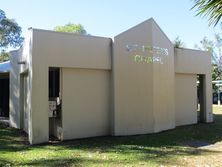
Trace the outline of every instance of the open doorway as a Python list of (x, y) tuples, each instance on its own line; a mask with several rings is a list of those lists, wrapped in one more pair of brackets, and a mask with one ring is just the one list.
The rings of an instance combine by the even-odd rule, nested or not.
[(60, 82), (61, 77), (60, 74), (61, 76), (60, 68), (54, 67), (50, 67), (48, 73), (48, 91), (49, 109), (49, 140), (61, 140), (61, 129), (62, 125), (61, 112), (62, 105), (60, 88), (61, 86), (61, 80)]
[(206, 118), (206, 106), (205, 108), (206, 103), (205, 96), (206, 98), (205, 81), (205, 75), (197, 75), (197, 119), (199, 123), (201, 123), (205, 122)]
[(3, 74), (1, 74), (0, 77), (0, 117), (4, 117), (8, 119), (9, 115), (9, 74), (7, 73)]

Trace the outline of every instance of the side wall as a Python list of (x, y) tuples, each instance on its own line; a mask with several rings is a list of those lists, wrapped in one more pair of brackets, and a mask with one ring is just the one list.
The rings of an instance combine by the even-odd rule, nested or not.
[(10, 94), (9, 109), (10, 107), (9, 115), (10, 113), (9, 118), (10, 126), (16, 128), (21, 128), (20, 124), (20, 120), (19, 103), (19, 67), (17, 63), (18, 63), (18, 57), (19, 51), (12, 51), (14, 52), (10, 52), (10, 61), (11, 65), (10, 76)]
[(130, 135), (151, 133), (171, 129), (175, 127), (175, 109), (174, 76), (174, 48), (172, 43), (162, 31), (152, 18), (138, 25), (115, 37), (114, 42), (113, 65), (114, 107), (114, 135)]
[[(87, 135), (75, 126), (80, 125), (85, 125), (85, 130), (89, 127), (90, 121), (95, 122), (100, 119), (97, 125), (91, 125), (90, 129), (86, 130), (93, 136), (97, 136), (103, 134), (107, 134), (107, 127), (110, 122), (104, 123), (107, 119), (106, 116), (109, 111), (109, 106), (106, 99), (103, 99), (103, 106), (97, 106), (102, 104), (94, 99), (94, 106), (92, 103), (92, 97), (87, 97), (80, 103), (77, 104), (78, 96), (81, 100), (86, 94), (86, 89), (92, 94), (89, 96), (95, 96), (95, 90), (104, 94), (98, 94), (100, 100), (103, 97), (109, 97), (110, 88), (107, 83), (110, 73), (105, 71), (111, 71), (111, 52), (112, 40), (108, 38), (103, 38), (90, 36), (78, 35), (67, 33), (61, 33), (49, 31), (33, 29), (33, 65), (32, 67), (33, 71), (32, 94), (32, 127), (33, 137), (32, 144), (38, 143), (47, 142), (49, 137), (49, 121), (48, 112), (49, 108), (48, 103), (48, 67), (59, 67), (64, 70), (63, 89), (65, 93), (61, 92), (64, 97), (62, 107), (63, 118), (64, 134), (64, 139), (73, 138), (79, 138)], [(71, 118), (77, 118), (79, 113), (82, 113), (85, 119), (71, 122)], [(81, 73), (85, 73), (83, 80), (77, 82), (77, 80)], [(94, 76), (98, 77), (100, 81), (91, 80)], [(93, 70), (98, 70), (98, 74), (87, 70)], [(96, 114), (103, 112), (102, 118)], [(85, 107), (90, 104), (91, 110)], [(79, 93), (79, 97), (76, 93), (77, 90)], [(75, 101), (68, 98), (75, 98)], [(97, 127), (102, 124), (104, 127)], [(74, 109), (70, 109), (72, 105)], [(38, 123), (40, 119), (42, 123)], [(99, 84), (102, 87), (98, 87)]]
[[(167, 55), (163, 55), (161, 56), (162, 60), (162, 63), (153, 63), (153, 92), (154, 90), (153, 97), (153, 104), (154, 108), (153, 109), (155, 122), (154, 120), (154, 132), (159, 132), (161, 131), (170, 129), (175, 128), (175, 94), (174, 92), (175, 88), (175, 83), (174, 78), (175, 80), (174, 71), (174, 47), (170, 40), (168, 38), (162, 31), (155, 21), (153, 21), (152, 28), (153, 40), (152, 45), (158, 47), (164, 48), (168, 50), (168, 54)], [(155, 53), (154, 56), (156, 56)]]
[[(205, 90), (204, 95), (205, 93), (204, 101), (205, 103), (204, 108), (205, 114), (204, 112), (205, 118), (204, 122), (212, 122), (213, 120), (212, 107), (212, 87), (211, 68), (211, 56), (210, 52), (196, 50), (186, 49), (175, 49), (175, 72), (179, 74), (179, 73), (186, 74), (200, 74), (205, 76), (204, 87)], [(192, 87), (189, 89), (193, 89)]]
[(193, 74), (175, 74), (175, 94), (176, 114), (176, 126), (184, 125), (193, 124), (197, 123), (197, 82), (196, 84), (197, 79), (197, 75)]
[[(32, 130), (31, 123), (32, 121), (30, 116), (32, 111), (31, 110), (31, 99), (32, 87), (31, 83), (32, 79), (32, 59), (31, 55), (32, 51), (32, 33), (33, 32), (29, 31), (25, 39), (23, 46), (19, 50), (10, 52), (10, 61), (11, 65), (10, 76), (10, 115), (9, 120), (10, 118), (10, 126), (17, 128), (23, 129), (27, 132), (29, 136), (31, 136)], [(22, 78), (20, 77), (24, 74), (28, 75), (27, 76), (25, 81), (21, 82)], [(26, 87), (26, 96), (23, 96), (23, 90), (24, 84)], [(24, 119), (24, 115), (25, 117), (27, 119)], [(31, 138), (28, 139), (31, 141)], [(28, 105), (23, 105), (26, 104)]]
[(152, 133), (154, 130), (153, 102), (153, 62), (148, 63), (144, 62), (136, 61), (136, 56), (139, 55), (146, 56), (151, 58), (154, 56), (147, 51), (143, 51), (143, 46), (145, 47), (152, 46), (152, 22), (147, 21), (115, 37), (114, 42), (113, 65), (113, 74), (114, 98), (114, 122), (113, 120), (114, 125), (113, 134), (116, 135), (130, 135)]

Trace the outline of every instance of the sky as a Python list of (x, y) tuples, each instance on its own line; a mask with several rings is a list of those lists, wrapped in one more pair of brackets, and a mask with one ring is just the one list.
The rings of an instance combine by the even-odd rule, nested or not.
[(113, 37), (126, 30), (152, 17), (157, 23), (169, 38), (170, 40), (174, 40), (178, 35), (185, 44), (185, 47), (194, 48), (194, 45), (199, 43), (202, 38), (206, 35), (209, 39), (213, 39), (213, 35), (218, 32), (221, 32), (219, 26), (215, 27), (209, 27), (207, 18), (204, 18), (195, 16), (195, 10), (190, 10), (193, 5), (192, 0), (157, 0), (159, 1), (151, 0), (35, 0), (0, 0), (0, 9), (5, 11), (7, 17), (15, 19), (18, 24), (22, 27), (23, 35), (25, 35), (29, 27), (51, 30), (58, 25), (64, 25), (68, 23), (82, 24), (88, 33), (96, 36)]

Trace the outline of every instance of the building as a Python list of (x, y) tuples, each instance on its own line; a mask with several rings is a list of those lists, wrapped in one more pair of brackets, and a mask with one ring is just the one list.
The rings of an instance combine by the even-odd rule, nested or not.
[(208, 123), (213, 121), (212, 110), (211, 62), (211, 56), (209, 52), (195, 50), (174, 48), (171, 42), (152, 18), (116, 36), (113, 40), (109, 38), (70, 34), (36, 29), (31, 28), (22, 48), (16, 51), (11, 52), (10, 91), (10, 105), (9, 120), (12, 127), (23, 129), (28, 133), (30, 144), (47, 142), (51, 135), (63, 140), (109, 135), (120, 136), (154, 133), (174, 128), (177, 126), (197, 123), (197, 74), (200, 79), (200, 121)]

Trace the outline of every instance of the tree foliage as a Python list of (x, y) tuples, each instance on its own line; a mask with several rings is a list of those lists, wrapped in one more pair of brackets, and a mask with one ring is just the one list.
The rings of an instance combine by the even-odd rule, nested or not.
[(6, 49), (10, 46), (11, 47), (17, 47), (21, 45), (23, 41), (23, 39), (21, 36), (22, 31), (20, 26), (15, 22), (15, 20), (7, 18), (5, 13), (4, 11), (0, 9), (0, 62), (5, 61), (9, 59), (9, 54), (4, 50)]
[[(211, 70), (212, 76), (212, 80), (222, 80), (222, 39), (220, 35), (221, 34), (215, 34), (214, 40), (210, 40), (206, 37), (203, 38), (200, 42), (200, 46), (196, 45), (195, 47), (202, 50), (209, 51), (211, 53), (212, 57), (212, 66)], [(217, 89), (214, 84), (213, 90), (214, 89), (215, 90)]]
[(220, 34), (215, 34), (214, 39), (215, 40), (210, 40), (206, 37), (203, 38), (200, 42), (201, 45), (200, 46), (196, 45), (196, 48), (207, 51), (211, 52), (212, 56), (212, 64), (213, 64), (217, 65), (219, 70), (222, 72), (222, 36), (221, 38)]
[(8, 53), (3, 50), (0, 54), (0, 62), (3, 62), (9, 60), (9, 53)]
[(57, 26), (53, 29), (56, 31), (61, 32), (67, 32), (71, 33), (80, 34), (86, 35), (87, 33), (83, 26), (84, 25), (78, 24), (69, 23), (63, 26)]
[(173, 42), (175, 48), (180, 48), (184, 47), (184, 43), (182, 41), (179, 37), (178, 35)]
[(222, 15), (222, 0), (192, 0), (194, 1), (194, 5), (191, 9), (197, 8), (196, 9), (197, 14), (196, 15), (209, 17), (209, 25), (214, 25), (215, 27), (220, 20)]
[(1, 50), (7, 48), (9, 46), (13, 47), (17, 47), (21, 45), (23, 41), (23, 38), (21, 36), (21, 32), (22, 32), (21, 28), (15, 21), (15, 20), (7, 18), (4, 11), (0, 10), (0, 48)]

